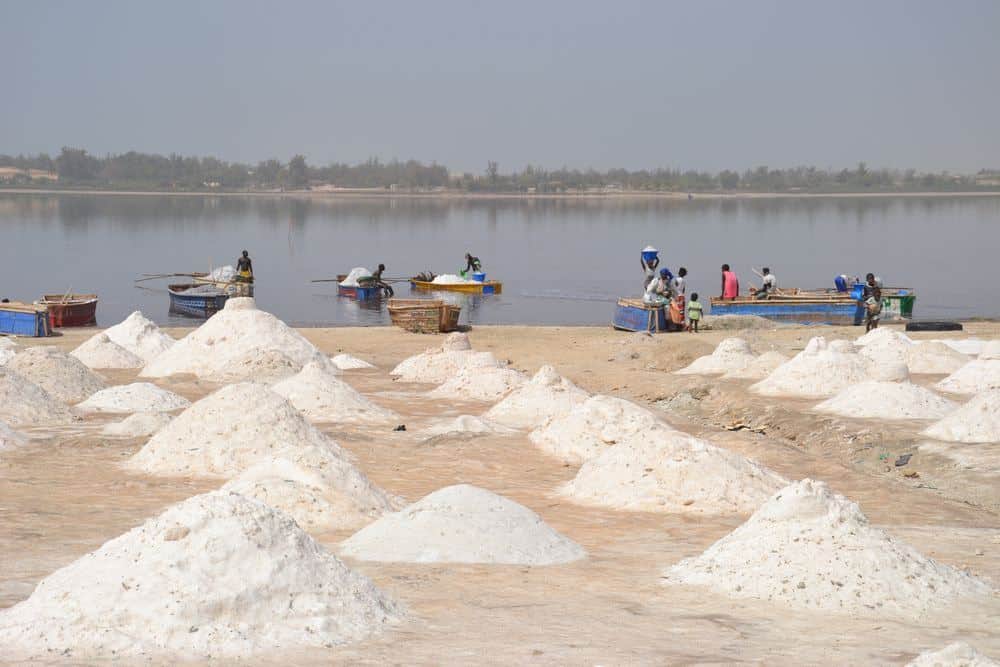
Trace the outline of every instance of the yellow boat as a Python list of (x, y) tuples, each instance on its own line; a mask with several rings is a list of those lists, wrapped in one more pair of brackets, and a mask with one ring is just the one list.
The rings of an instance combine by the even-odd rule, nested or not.
[(502, 283), (498, 281), (473, 282), (449, 284), (445, 283), (436, 283), (415, 279), (411, 279), (410, 284), (413, 289), (432, 291), (450, 291), (477, 294), (500, 294), (502, 291)]

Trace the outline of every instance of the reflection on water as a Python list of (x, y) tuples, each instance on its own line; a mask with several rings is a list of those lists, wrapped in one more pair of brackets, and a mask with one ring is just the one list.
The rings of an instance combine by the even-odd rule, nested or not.
[[(257, 296), (261, 306), (298, 325), (328, 324), (365, 325), (389, 323), (384, 301), (359, 302), (337, 296), (335, 283), (309, 283), (360, 266), (387, 265), (386, 276), (403, 278), (421, 271), (457, 273), (467, 251), (480, 256), (491, 279), (504, 281), (503, 295), (481, 296), (445, 292), (413, 295), (440, 297), (463, 307), (462, 323), (608, 323), (615, 298), (640, 294), (639, 249), (650, 242), (660, 248), (665, 267), (688, 267), (690, 290), (701, 292), (703, 302), (718, 291), (718, 266), (731, 263), (746, 287), (754, 281), (750, 268), (769, 264), (783, 286), (829, 286), (835, 274), (877, 272), (890, 284), (916, 288), (918, 317), (1000, 316), (994, 292), (993, 254), (1000, 241), (1000, 198), (945, 197), (709, 200), (677, 201), (657, 199), (456, 200), (427, 198), (373, 199), (211, 196), (0, 195), (0, 296), (32, 300), (47, 292), (99, 292), (98, 321), (108, 326), (137, 308), (159, 322), (178, 322), (169, 315), (166, 285), (150, 281), (137, 290), (133, 281), (145, 273), (192, 272), (234, 262), (241, 249), (250, 250), (258, 279)], [(411, 297), (406, 282), (395, 284), (398, 296)]]

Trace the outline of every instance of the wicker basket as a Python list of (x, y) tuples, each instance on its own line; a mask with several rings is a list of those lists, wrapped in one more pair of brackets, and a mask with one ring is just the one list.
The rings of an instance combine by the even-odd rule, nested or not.
[(408, 331), (419, 333), (433, 333), (454, 331), (457, 327), (461, 309), (457, 306), (448, 305), (440, 300), (416, 299), (389, 299), (388, 309), (392, 323)]

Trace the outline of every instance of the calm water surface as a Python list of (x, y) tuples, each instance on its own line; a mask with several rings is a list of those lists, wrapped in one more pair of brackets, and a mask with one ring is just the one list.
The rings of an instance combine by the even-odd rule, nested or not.
[[(335, 283), (309, 283), (360, 266), (388, 265), (386, 276), (404, 277), (423, 270), (458, 272), (468, 250), (482, 258), (487, 275), (504, 283), (503, 295), (491, 297), (444, 296), (463, 305), (463, 323), (607, 324), (617, 297), (641, 293), (640, 249), (650, 243), (660, 248), (664, 266), (689, 268), (690, 291), (700, 292), (703, 300), (719, 291), (719, 265), (730, 263), (746, 287), (755, 279), (749, 269), (769, 264), (782, 286), (832, 286), (834, 275), (878, 272), (888, 285), (913, 287), (917, 292), (916, 317), (1000, 317), (996, 272), (1000, 235), (1000, 198), (857, 198), (718, 201), (534, 200), (463, 201), (398, 199), (350, 200), (206, 196), (202, 197), (0, 194), (0, 296), (32, 301), (44, 293), (95, 292), (99, 294), (98, 324), (109, 327), (137, 308), (159, 323), (184, 324), (192, 321), (169, 315), (166, 281), (133, 282), (144, 273), (191, 272), (234, 263), (241, 249), (248, 249), (254, 261), (258, 305), (294, 325), (368, 325), (389, 323), (385, 307), (337, 297)], [(397, 286), (397, 296), (410, 295), (406, 283)]]

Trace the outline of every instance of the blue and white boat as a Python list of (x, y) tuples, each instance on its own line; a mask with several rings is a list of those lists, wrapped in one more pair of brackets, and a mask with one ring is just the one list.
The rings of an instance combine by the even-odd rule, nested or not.
[(170, 312), (194, 317), (207, 318), (223, 308), (229, 296), (228, 292), (210, 284), (177, 284), (167, 286), (170, 298)]

